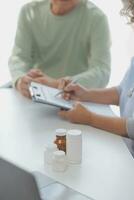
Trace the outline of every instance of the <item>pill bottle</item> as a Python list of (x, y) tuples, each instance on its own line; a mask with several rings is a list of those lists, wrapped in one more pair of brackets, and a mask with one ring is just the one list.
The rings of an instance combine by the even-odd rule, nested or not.
[(65, 171), (67, 169), (67, 165), (66, 156), (64, 151), (59, 150), (54, 152), (53, 151), (52, 162), (52, 168), (54, 171), (61, 172)]
[(66, 154), (66, 129), (56, 129), (55, 134), (56, 132), (56, 137), (54, 141), (54, 142), (57, 146), (58, 149), (64, 151)]
[(68, 151), (66, 151), (68, 162), (74, 164), (80, 164), (82, 160), (82, 134), (81, 130), (71, 129), (73, 130), (69, 130), (67, 131), (66, 144), (66, 150)]

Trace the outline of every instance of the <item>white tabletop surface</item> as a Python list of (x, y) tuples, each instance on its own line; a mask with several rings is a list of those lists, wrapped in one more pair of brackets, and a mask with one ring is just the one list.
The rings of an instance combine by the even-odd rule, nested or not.
[[(34, 103), (30, 100), (23, 97), (12, 89), (1, 89), (0, 92), (0, 156), (8, 159), (20, 166), (30, 170), (37, 170), (46, 174), (84, 194), (96, 200), (134, 200), (134, 160), (128, 150), (121, 137), (89, 126), (74, 124), (64, 121), (57, 116), (58, 108), (41, 104)], [(69, 165), (69, 166), (66, 172), (59, 173), (53, 172), (50, 166), (44, 166), (43, 156), (45, 143), (54, 141), (55, 135), (55, 128), (77, 129), (81, 129), (83, 134), (83, 160), (81, 165)], [(113, 115), (108, 106), (101, 105), (103, 106), (91, 106), (91, 109), (104, 114)]]

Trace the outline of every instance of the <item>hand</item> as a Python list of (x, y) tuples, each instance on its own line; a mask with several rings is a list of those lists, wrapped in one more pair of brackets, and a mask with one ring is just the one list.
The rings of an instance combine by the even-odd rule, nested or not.
[(72, 98), (72, 100), (83, 101), (88, 101), (88, 91), (87, 89), (83, 87), (78, 84), (69, 83), (71, 84), (67, 85), (68, 86), (64, 88), (64, 92), (66, 93), (63, 94), (63, 98), (67, 100), (71, 100)]
[(74, 107), (71, 109), (67, 111), (61, 111), (58, 113), (60, 117), (64, 118), (64, 119), (68, 120), (73, 123), (87, 124), (91, 124), (90, 123), (92, 120), (93, 113), (85, 108), (83, 105), (78, 102), (76, 103), (75, 103)]
[(30, 77), (35, 79), (32, 81), (36, 81), (35, 82), (50, 86), (51, 87), (57, 88), (58, 86), (58, 81), (57, 80), (52, 78), (46, 74), (44, 73), (39, 69), (33, 69), (31, 70), (27, 73), (29, 77), (30, 75)]
[(42, 70), (37, 69), (33, 69), (31, 70), (26, 74), (29, 76), (34, 79), (33, 80), (33, 81), (38, 82), (38, 83), (47, 85), (51, 87), (57, 88), (58, 84), (58, 81), (57, 80), (50, 77), (41, 71)]
[(32, 69), (26, 74), (32, 78), (37, 78), (45, 76), (44, 75), (44, 73), (39, 69)]
[(70, 84), (72, 80), (71, 77), (67, 76), (67, 77), (60, 78), (58, 82), (58, 89), (63, 90), (64, 90), (65, 87)]
[(46, 86), (57, 88), (58, 86), (58, 80), (52, 78), (45, 74), (43, 76), (35, 78), (34, 81), (39, 83), (41, 84), (48, 85)]
[(28, 88), (30, 84), (33, 79), (27, 75), (26, 75), (22, 77), (17, 81), (16, 85), (16, 89), (24, 96), (30, 98), (31, 97), (29, 91), (29, 89)]
[(26, 75), (22, 77), (17, 81), (16, 86), (17, 90), (24, 96), (28, 97), (29, 98), (31, 97), (29, 91), (29, 89), (28, 88), (32, 80), (33, 82), (35, 78), (38, 78), (43, 76), (44, 75), (42, 71), (38, 69), (31, 69)]

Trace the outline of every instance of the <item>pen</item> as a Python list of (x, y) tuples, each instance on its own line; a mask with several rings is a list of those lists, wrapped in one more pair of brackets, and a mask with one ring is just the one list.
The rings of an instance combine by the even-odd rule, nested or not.
[[(64, 92), (64, 90), (62, 90), (58, 92), (55, 96), (55, 97), (60, 95), (61, 94), (65, 93)], [(73, 80), (68, 84), (73, 84), (77, 83), (77, 80)]]

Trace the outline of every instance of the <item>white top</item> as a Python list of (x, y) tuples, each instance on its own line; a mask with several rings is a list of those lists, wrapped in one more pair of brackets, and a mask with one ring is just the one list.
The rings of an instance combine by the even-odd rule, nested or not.
[(128, 69), (123, 79), (120, 84), (117, 88), (118, 91), (120, 96), (120, 114), (121, 116), (126, 118), (127, 120), (127, 128), (128, 136), (133, 139), (134, 139), (134, 105), (133, 107), (134, 103), (134, 56), (131, 61), (130, 67)]
[(73, 136), (71, 137), (75, 136), (73, 137), (81, 135), (81, 130), (80, 130), (72, 129), (74, 130), (69, 130), (67, 133), (67, 134)]
[(65, 152), (60, 150), (58, 151), (53, 152), (54, 159), (59, 159), (57, 160), (65, 158)]
[(126, 124), (127, 128), (127, 132), (130, 139), (128, 139), (124, 138), (124, 139), (128, 145), (128, 146), (130, 150), (134, 157), (134, 56), (131, 61), (130, 66), (127, 71), (123, 79), (120, 84), (117, 88), (118, 92), (120, 96), (120, 113), (121, 117), (127, 118), (126, 119), (127, 123)]
[(56, 131), (56, 135), (61, 136), (65, 136), (66, 134), (66, 129), (56, 129), (55, 133)]

